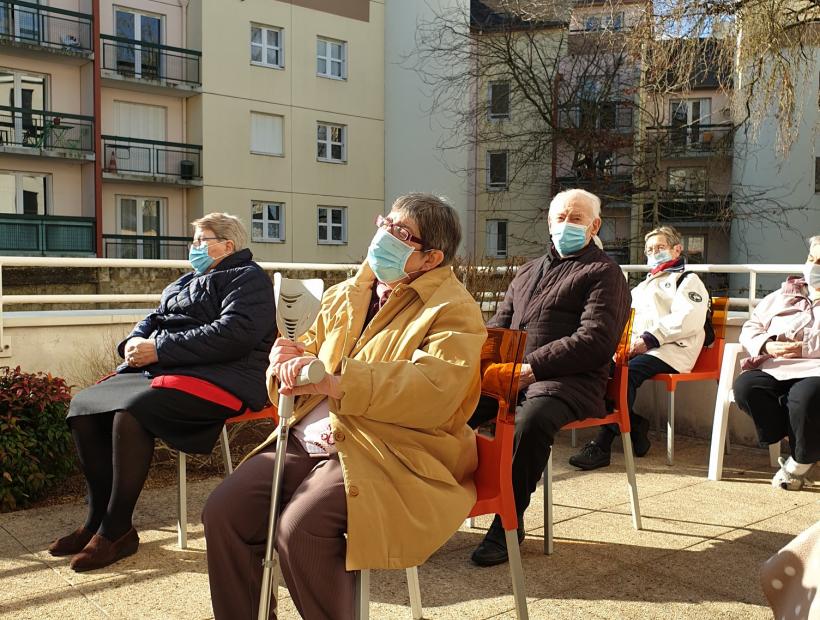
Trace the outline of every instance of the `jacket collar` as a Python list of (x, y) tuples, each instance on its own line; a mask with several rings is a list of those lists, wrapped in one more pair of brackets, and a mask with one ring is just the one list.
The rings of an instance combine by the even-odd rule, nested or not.
[(804, 278), (800, 276), (789, 276), (786, 281), (782, 283), (781, 290), (784, 295), (794, 295), (804, 297), (808, 296), (808, 287)]
[[(411, 289), (415, 291), (423, 303), (427, 303), (433, 295), (452, 274), (452, 267), (448, 265), (435, 268), (421, 275), (407, 284), (401, 283), (396, 286), (394, 290)], [(354, 277), (354, 281), (357, 288), (362, 287), (368, 289), (372, 289), (376, 279), (374, 274), (367, 261), (364, 261)]]
[(659, 273), (664, 272), (681, 273), (685, 271), (686, 263), (684, 257), (680, 257), (663, 263), (650, 271), (649, 277), (653, 276)]
[(220, 271), (233, 268), (252, 260), (252, 254), (250, 250), (246, 248), (228, 255), (208, 273)]

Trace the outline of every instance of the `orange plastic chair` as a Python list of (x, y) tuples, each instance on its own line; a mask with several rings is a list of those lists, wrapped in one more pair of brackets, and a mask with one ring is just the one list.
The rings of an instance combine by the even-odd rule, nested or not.
[[(271, 404), (260, 410), (254, 411), (247, 409), (241, 414), (227, 419), (222, 429), (220, 437), (221, 445), (226, 471), (226, 476), (233, 472), (233, 467), (230, 452), (229, 440), (227, 430), (228, 425), (237, 423), (263, 419), (269, 419), (273, 421), (274, 425), (278, 423), (277, 407)], [(187, 463), (187, 454), (180, 451), (178, 455), (178, 546), (182, 549), (187, 549), (187, 477), (186, 473)]]
[[(526, 332), (499, 328), (488, 328), (488, 337), (482, 349), (482, 394), (496, 399), (499, 403), (494, 437), (488, 437), (477, 433), (478, 467), (474, 475), (477, 496), (477, 500), (469, 515), (470, 518), (487, 514), (499, 514), (504, 528), (509, 555), (514, 599), (518, 620), (529, 620), (528, 611), (523, 588), (523, 570), (517, 536), (517, 520), (512, 483), (512, 453), (514, 430), (514, 414), (517, 401), (519, 376), (525, 350)], [(366, 620), (369, 616), (369, 571), (364, 570), (357, 573), (355, 620)], [(408, 587), (410, 595), (412, 617), (416, 620), (422, 618), (421, 600), (416, 567), (407, 569)], [(492, 364), (510, 364), (503, 372), (493, 372), (493, 381), (488, 380), (488, 367)]]
[(665, 374), (654, 375), (650, 380), (663, 382), (667, 390), (668, 413), (667, 422), (667, 461), (669, 465), (673, 465), (674, 453), (675, 391), (678, 383), (707, 380), (719, 381), (725, 343), (725, 327), (728, 314), (729, 297), (713, 297), (712, 302), (712, 324), (715, 334), (715, 341), (708, 347), (703, 348), (691, 372), (687, 373)]
[[(642, 529), (635, 470), (635, 464), (630, 432), (629, 412), (627, 402), (629, 348), (630, 350), (632, 325), (634, 318), (634, 310), (632, 310), (616, 350), (615, 359), (615, 371), (613, 377), (607, 383), (606, 398), (614, 403), (614, 410), (603, 418), (590, 418), (566, 424), (561, 430), (574, 430), (602, 426), (610, 424), (617, 424), (621, 433), (632, 513), (633, 526), (638, 530)], [(545, 467), (543, 488), (545, 512), (544, 523), (544, 554), (549, 555), (553, 554), (553, 507), (552, 484), (553, 450)]]

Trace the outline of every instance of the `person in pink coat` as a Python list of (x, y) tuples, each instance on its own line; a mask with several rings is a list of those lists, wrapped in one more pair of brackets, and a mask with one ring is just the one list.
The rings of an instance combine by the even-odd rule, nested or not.
[(739, 341), (751, 356), (742, 361), (743, 372), (736, 380), (733, 387), (737, 405), (754, 419), (760, 444), (775, 444), (788, 435), (791, 457), (780, 460), (781, 467), (772, 480), (773, 487), (799, 491), (806, 483), (810, 469), (820, 458), (820, 234), (809, 239), (810, 249), (802, 277), (789, 277), (779, 290), (764, 297), (742, 329)]

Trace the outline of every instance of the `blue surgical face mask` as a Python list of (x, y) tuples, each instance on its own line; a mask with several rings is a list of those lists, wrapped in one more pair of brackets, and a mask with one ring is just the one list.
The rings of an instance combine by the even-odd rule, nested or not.
[(672, 256), (670, 250), (661, 250), (653, 255), (647, 256), (647, 263), (652, 269), (664, 263), (672, 260)]
[(368, 248), (367, 260), (377, 279), (382, 282), (389, 283), (407, 278), (409, 274), (405, 270), (407, 261), (413, 253), (414, 249), (390, 234), (386, 229), (380, 228), (376, 233)]
[(581, 250), (586, 244), (586, 235), (588, 227), (583, 225), (565, 222), (563, 223), (554, 225), (551, 234), (551, 238), (557, 250), (561, 256), (565, 256), (573, 254)]
[(813, 263), (805, 263), (803, 275), (809, 287), (816, 289), (820, 288), (820, 265)]
[(189, 251), (189, 260), (195, 272), (200, 275), (206, 272), (214, 262), (215, 259), (208, 254), (208, 247), (204, 245), (199, 247), (195, 247), (191, 244)]

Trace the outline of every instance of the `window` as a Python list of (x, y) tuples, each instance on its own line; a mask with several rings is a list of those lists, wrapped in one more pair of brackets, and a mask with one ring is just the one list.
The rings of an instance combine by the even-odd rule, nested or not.
[(494, 82), (489, 84), (489, 117), (492, 119), (510, 119), (510, 82)]
[(671, 136), (672, 145), (679, 147), (701, 143), (704, 133), (701, 126), (711, 124), (711, 99), (670, 100), (670, 114)]
[(165, 212), (165, 199), (153, 197), (123, 196), (118, 196), (117, 221), (117, 231), (119, 235), (135, 236), (135, 239), (120, 238), (106, 241), (105, 253), (106, 257), (159, 259), (168, 258), (168, 253), (171, 248), (160, 239)]
[(624, 23), (624, 12), (617, 12), (615, 13), (606, 13), (586, 16), (584, 25), (584, 29), (591, 32), (605, 30), (622, 30)]
[(274, 202), (252, 202), (252, 240), (256, 242), (283, 242), (285, 238), (284, 233), (284, 203)]
[(251, 152), (257, 154), (274, 155), (283, 156), (283, 117), (281, 116), (251, 112)]
[(0, 172), (0, 214), (45, 215), (50, 212), (50, 198), (48, 190), (48, 177), (44, 175), (33, 175), (21, 172)]
[(485, 251), (486, 256), (492, 258), (507, 258), (507, 220), (486, 220), (486, 229), (487, 235)]
[(487, 184), (490, 189), (502, 190), (507, 188), (508, 180), (508, 155), (507, 151), (502, 151), (498, 152), (490, 152), (487, 156)]
[(317, 39), (317, 75), (330, 78), (339, 79), (346, 79), (347, 75), (346, 56), (346, 42), (342, 41), (327, 39), (321, 37)]
[(284, 68), (284, 60), (283, 31), (278, 28), (274, 28), (256, 25), (251, 25), (251, 39), (250, 43), (251, 63), (257, 65), (275, 68)]
[(23, 72), (0, 70), (0, 104), (14, 108), (14, 110), (0, 111), (0, 145), (11, 144), (27, 146), (35, 145), (42, 135), (45, 118), (41, 111), (45, 109), (47, 99), (47, 77)]
[(324, 123), (317, 123), (317, 159), (321, 161), (334, 162), (338, 163), (346, 161), (346, 127), (341, 125), (335, 125)]
[(318, 235), (317, 239), (319, 244), (345, 244), (347, 240), (346, 211), (346, 207), (318, 207)]
[(123, 75), (139, 78), (158, 79), (162, 76), (161, 57), (160, 51), (157, 45), (162, 43), (162, 20), (161, 16), (120, 9), (115, 9), (115, 28), (116, 36), (130, 41), (118, 43), (116, 49), (116, 71)]
[(706, 240), (704, 235), (683, 235), (682, 240), (683, 250), (689, 263), (704, 263)]
[(707, 186), (707, 181), (706, 168), (702, 167), (688, 167), (684, 168), (668, 168), (668, 190), (674, 194), (671, 198), (705, 198)]

